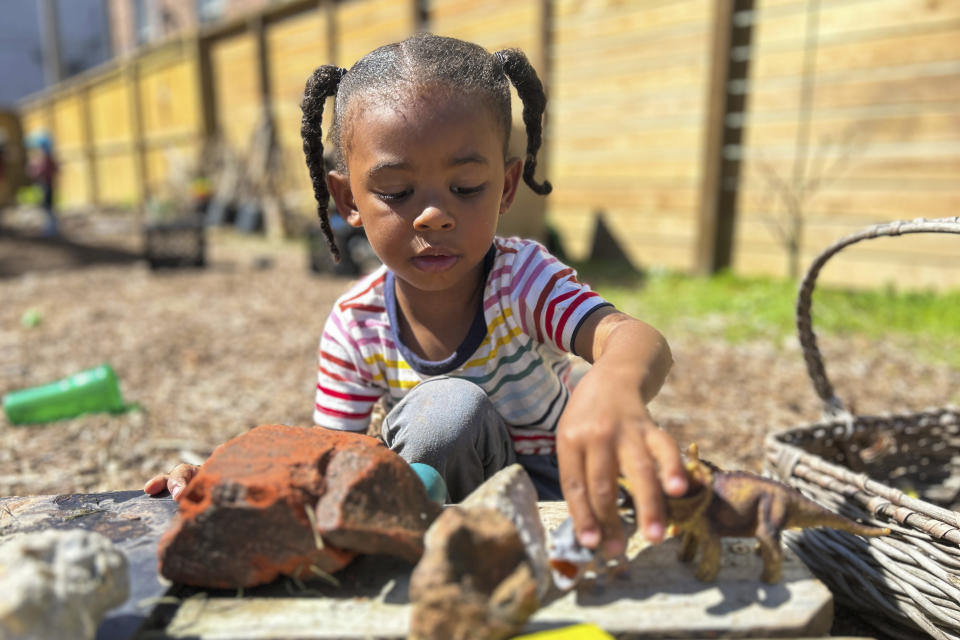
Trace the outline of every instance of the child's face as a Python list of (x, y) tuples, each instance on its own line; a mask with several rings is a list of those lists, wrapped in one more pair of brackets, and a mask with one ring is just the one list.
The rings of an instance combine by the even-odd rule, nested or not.
[(329, 184), (339, 212), (352, 226), (363, 226), (375, 253), (403, 283), (421, 291), (442, 291), (460, 287), (476, 287), (483, 257), (491, 245), (499, 217), (511, 204), (520, 174), (520, 162), (504, 163), (503, 134), (488, 109), (469, 97), (440, 89), (419, 91), (416, 99), (393, 105), (379, 105), (360, 99), (350, 107), (354, 112), (347, 134), (346, 155), (347, 175), (331, 171)]

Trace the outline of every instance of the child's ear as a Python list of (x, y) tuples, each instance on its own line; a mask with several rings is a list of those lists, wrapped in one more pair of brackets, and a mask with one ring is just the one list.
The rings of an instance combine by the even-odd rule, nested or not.
[(503, 190), (501, 198), (499, 214), (502, 215), (509, 209), (514, 199), (522, 174), (522, 161), (518, 158), (513, 158), (506, 163)]
[(362, 222), (355, 201), (350, 184), (349, 175), (334, 170), (327, 173), (327, 182), (329, 191), (334, 200), (338, 214), (350, 225), (356, 227), (362, 227)]

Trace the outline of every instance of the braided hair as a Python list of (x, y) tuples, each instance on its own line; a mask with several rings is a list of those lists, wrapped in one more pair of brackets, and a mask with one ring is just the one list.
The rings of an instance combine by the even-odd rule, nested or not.
[(301, 133), (304, 151), (318, 208), (320, 224), (334, 260), (339, 262), (340, 252), (333, 235), (328, 216), (329, 193), (327, 188), (321, 125), (324, 104), (327, 97), (336, 96), (334, 115), (330, 130), (333, 164), (338, 171), (345, 172), (351, 128), (357, 109), (350, 109), (355, 96), (362, 94), (379, 102), (387, 102), (413, 95), (416, 89), (426, 84), (439, 84), (476, 97), (490, 110), (503, 134), (505, 155), (512, 125), (509, 85), (512, 81), (523, 104), (523, 119), (527, 136), (527, 144), (523, 167), (523, 179), (533, 191), (541, 195), (548, 195), (552, 188), (549, 182), (537, 183), (534, 177), (538, 152), (542, 143), (542, 118), (547, 102), (540, 79), (522, 51), (518, 49), (505, 49), (492, 54), (476, 44), (420, 32), (403, 41), (378, 48), (357, 61), (349, 70), (327, 64), (316, 69), (307, 81), (302, 104)]

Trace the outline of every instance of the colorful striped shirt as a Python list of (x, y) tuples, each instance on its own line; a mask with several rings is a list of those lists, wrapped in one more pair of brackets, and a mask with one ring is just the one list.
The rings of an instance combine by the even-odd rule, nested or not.
[(610, 304), (577, 280), (575, 271), (557, 260), (542, 245), (530, 240), (497, 237), (484, 260), (485, 284), (482, 304), (464, 341), (453, 354), (443, 361), (424, 361), (403, 344), (399, 334), (393, 275), (385, 266), (366, 277), (339, 298), (329, 316), (320, 341), (318, 377), (314, 419), (319, 426), (360, 432), (367, 428), (374, 403), (385, 394), (390, 408), (422, 380), (438, 375), (464, 378), (482, 387), (508, 426), (517, 454), (548, 453), (555, 451), (555, 428), (571, 392), (568, 383), (575, 336), (589, 313)]

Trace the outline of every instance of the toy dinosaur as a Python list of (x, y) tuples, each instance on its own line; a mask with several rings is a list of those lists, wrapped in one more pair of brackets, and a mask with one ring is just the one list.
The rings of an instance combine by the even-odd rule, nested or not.
[[(680, 557), (685, 562), (693, 561), (699, 548), (701, 554), (696, 576), (700, 581), (711, 582), (716, 579), (721, 562), (722, 537), (756, 537), (763, 561), (762, 581), (777, 583), (781, 577), (783, 555), (779, 537), (784, 529), (824, 526), (864, 536), (888, 535), (891, 530), (858, 524), (817, 504), (787, 485), (745, 471), (725, 471), (700, 458), (697, 446), (691, 443), (687, 453), (686, 469), (690, 488), (683, 497), (665, 496), (666, 517), (674, 532), (683, 534)], [(582, 547), (576, 539), (570, 518), (552, 532), (549, 559), (555, 584), (562, 590), (570, 589), (588, 572), (603, 573), (619, 565), (624, 559), (603, 560), (595, 550)], [(619, 506), (625, 535), (630, 536), (636, 529), (636, 520), (628, 485), (622, 479)]]
[(763, 562), (762, 581), (775, 584), (781, 578), (783, 554), (780, 541), (781, 531), (791, 528), (827, 527), (864, 536), (888, 535), (891, 530), (859, 524), (827, 509), (803, 496), (800, 492), (781, 483), (745, 471), (725, 471), (699, 458), (697, 446), (693, 443), (688, 449), (686, 466), (690, 488), (684, 497), (666, 499), (667, 520), (682, 537), (680, 559), (688, 562), (693, 560), (699, 547), (701, 555), (695, 576), (701, 581), (710, 582), (715, 580), (720, 567), (721, 537), (734, 536), (748, 536), (757, 538)]

